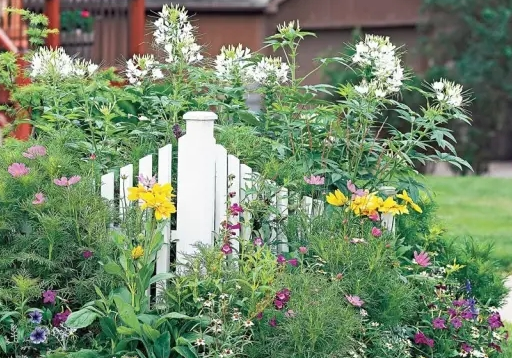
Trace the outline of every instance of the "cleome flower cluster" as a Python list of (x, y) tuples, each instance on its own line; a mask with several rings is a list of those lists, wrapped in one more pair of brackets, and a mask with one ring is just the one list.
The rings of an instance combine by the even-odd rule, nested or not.
[[(352, 193), (351, 197), (346, 196), (341, 190), (337, 189), (326, 196), (326, 201), (331, 205), (339, 207), (347, 206), (347, 211), (350, 211), (357, 216), (366, 216), (373, 221), (378, 221), (380, 217), (379, 213), (384, 214), (388, 213), (394, 215), (409, 214), (408, 206), (421, 214), (422, 209), (413, 201), (405, 190), (400, 194), (393, 196), (389, 196), (385, 199), (381, 198), (376, 192), (370, 192), (367, 190), (357, 189), (351, 181), (347, 181), (347, 185), (348, 191)], [(394, 199), (400, 199), (400, 203)]]
[(60, 79), (66, 79), (76, 77), (82, 77), (80, 78), (91, 76), (97, 71), (99, 66), (89, 61), (75, 59), (68, 55), (62, 47), (53, 49), (43, 47), (36, 50), (31, 59), (29, 70), (29, 77), (32, 79), (41, 79), (45, 78)]
[[(140, 182), (137, 187), (128, 188), (128, 201), (141, 201), (141, 210), (153, 209), (156, 220), (169, 219), (172, 213), (176, 213), (176, 208), (172, 200), (172, 198), (176, 195), (172, 194), (173, 190), (172, 186), (168, 183), (164, 184), (154, 183), (154, 180), (150, 180), (147, 186)], [(138, 252), (132, 253), (133, 258), (136, 259), (143, 255)]]

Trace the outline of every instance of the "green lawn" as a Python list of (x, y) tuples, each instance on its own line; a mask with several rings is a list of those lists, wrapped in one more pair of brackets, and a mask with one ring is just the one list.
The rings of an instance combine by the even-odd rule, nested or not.
[(438, 215), (451, 236), (471, 236), (480, 240), (487, 240), (495, 243), (495, 255), (508, 269), (512, 269), (512, 179), (508, 179), (481, 177), (426, 177), (427, 183), (434, 193), (436, 202), (439, 207)]

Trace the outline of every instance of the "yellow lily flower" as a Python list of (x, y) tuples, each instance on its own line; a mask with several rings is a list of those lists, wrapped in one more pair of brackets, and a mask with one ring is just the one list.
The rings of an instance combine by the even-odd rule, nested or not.
[(330, 204), (334, 206), (341, 206), (345, 205), (348, 201), (348, 198), (338, 189), (333, 193), (329, 193), (326, 197), (326, 201)]
[(403, 190), (402, 194), (397, 194), (396, 197), (403, 200), (408, 204), (416, 211), (420, 213), (422, 213), (422, 209), (409, 197), (408, 193), (404, 190)]
[(143, 256), (144, 252), (144, 251), (141, 245), (139, 245), (132, 249), (131, 256), (133, 260), (136, 260)]
[(140, 200), (142, 194), (146, 193), (147, 191), (145, 187), (141, 184), (140, 184), (136, 187), (134, 187), (128, 188), (128, 195), (127, 199), (130, 201), (135, 201)]
[(409, 212), (406, 205), (401, 205), (396, 202), (393, 198), (394, 197), (388, 197), (387, 199), (383, 201), (382, 205), (380, 206), (379, 211), (383, 213), (390, 213), (393, 215), (406, 214), (410, 213)]

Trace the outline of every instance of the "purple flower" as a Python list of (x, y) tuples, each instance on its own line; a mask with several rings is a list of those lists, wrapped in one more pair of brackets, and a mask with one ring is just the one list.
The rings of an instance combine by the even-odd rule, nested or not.
[(464, 319), (469, 320), (473, 319), (473, 314), (470, 310), (466, 310), (461, 313), (461, 317)]
[(156, 178), (155, 176), (151, 177), (147, 177), (142, 174), (139, 174), (137, 178), (138, 178), (139, 185), (140, 184), (147, 188), (152, 188), (156, 183)]
[(277, 299), (285, 303), (286, 303), (289, 301), (290, 297), (290, 290), (286, 288), (284, 288), (276, 293), (276, 299)]
[(263, 312), (259, 312), (256, 316), (257, 319), (260, 320), (263, 318)]
[(239, 205), (236, 203), (233, 203), (229, 209), (231, 215), (234, 216), (238, 216), (239, 214), (244, 212), (243, 208)]
[(462, 307), (467, 305), (467, 301), (463, 299), (459, 299), (461, 300), (455, 300), (452, 302), (453, 306), (458, 307)]
[(238, 223), (233, 225), (228, 223), (227, 228), (229, 230), (240, 230), (241, 228), (241, 223)]
[(465, 283), (465, 290), (468, 294), (472, 291), (472, 287), (471, 283), (469, 279), (467, 279)]
[(175, 124), (172, 128), (173, 133), (176, 139), (178, 139), (184, 135), (183, 131), (180, 126), (179, 124)]
[(419, 265), (419, 266), (426, 267), (430, 265), (430, 259), (427, 253), (423, 251), (420, 253), (418, 254), (415, 250), (414, 253), (414, 259), (415, 263)]
[(302, 254), (306, 254), (308, 252), (308, 248), (303, 246), (299, 247), (299, 252)]
[(448, 308), (448, 310), (447, 310), (451, 318), (457, 316), (457, 311), (453, 308)]
[(496, 312), (489, 316), (488, 321), (489, 327), (493, 330), (504, 326), (501, 320), (500, 314)]
[(30, 323), (36, 324), (40, 324), (42, 320), (42, 313), (39, 311), (32, 311), (28, 313), (28, 315)]
[(372, 236), (373, 236), (377, 238), (381, 236), (382, 235), (382, 231), (378, 228), (377, 227), (373, 227), (371, 231)]
[(497, 344), (493, 342), (491, 342), (490, 344), (489, 342), (489, 347), (495, 350), (500, 353), (502, 353), (502, 348)]
[(224, 244), (221, 249), (222, 252), (227, 255), (232, 253), (233, 252), (232, 247), (228, 244)]
[(274, 301), (274, 305), (277, 310), (280, 310), (284, 308), (284, 302), (278, 299), (275, 299)]
[(47, 336), (47, 332), (45, 328), (41, 327), (37, 327), (31, 332), (30, 337), (30, 339), (31, 343), (36, 344), (40, 344), (46, 342)]
[(353, 305), (353, 306), (360, 307), (364, 304), (364, 301), (358, 296), (346, 295), (345, 297), (349, 303)]
[(438, 317), (434, 319), (433, 318), (432, 324), (434, 329), (445, 329), (447, 328), (445, 324), (445, 319), (441, 318), (442, 317)]
[(58, 313), (53, 317), (52, 321), (52, 325), (55, 327), (60, 327), (63, 322), (64, 324), (71, 313), (71, 311), (67, 309), (66, 310), (60, 313)]
[(286, 258), (282, 255), (278, 255), (277, 259), (277, 263), (282, 265), (283, 264), (287, 263), (286, 262)]
[(21, 177), (27, 175), (30, 171), (30, 169), (26, 167), (26, 165), (22, 163), (14, 163), (8, 167), (8, 172), (12, 177), (16, 178)]
[(309, 177), (304, 177), (304, 181), (308, 184), (313, 185), (324, 185), (325, 181), (325, 178), (321, 176), (316, 176), (312, 175)]
[(39, 192), (34, 195), (34, 200), (32, 202), (33, 205), (39, 205), (44, 203), (46, 199), (43, 194), (44, 193)]
[(43, 292), (43, 303), (48, 304), (46, 303), (54, 304), (57, 294), (55, 291), (51, 290), (46, 290), (48, 291)]
[(463, 344), (462, 342), (461, 349), (465, 352), (470, 353), (473, 349), (470, 345), (464, 342)]
[(54, 183), (59, 186), (64, 187), (68, 187), (77, 183), (81, 180), (81, 177), (79, 176), (73, 176), (69, 178), (69, 179), (65, 177), (61, 177), (60, 179), (54, 179)]
[(427, 337), (424, 333), (420, 331), (421, 332), (417, 332), (414, 337), (415, 344), (423, 344), (428, 346), (432, 348), (434, 345), (434, 340)]
[(460, 318), (456, 317), (454, 318), (452, 318), (451, 321), (452, 326), (456, 329), (458, 329), (462, 327), (462, 320)]
[(261, 237), (257, 237), (256, 239), (255, 237), (253, 244), (256, 246), (263, 246), (264, 243)]
[(86, 251), (83, 251), (82, 255), (84, 259), (89, 259), (93, 256), (93, 252), (89, 250), (84, 250)]
[(296, 267), (298, 266), (298, 260), (297, 258), (294, 258), (290, 259), (287, 261), (291, 266)]
[(276, 317), (274, 317), (269, 320), (269, 324), (271, 327), (275, 327), (277, 326), (277, 322)]
[(27, 149), (27, 151), (22, 153), (22, 155), (26, 158), (33, 159), (37, 157), (46, 155), (46, 149), (44, 146), (36, 145), (37, 146), (33, 146)]

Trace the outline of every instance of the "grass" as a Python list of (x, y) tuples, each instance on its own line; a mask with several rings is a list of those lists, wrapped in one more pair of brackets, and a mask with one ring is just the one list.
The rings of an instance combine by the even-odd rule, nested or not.
[(433, 192), (435, 200), (438, 206), (438, 214), (450, 236), (459, 237), (470, 237), (495, 243), (495, 256), (508, 270), (512, 270), (512, 179), (508, 179), (470, 176), (472, 177), (427, 177), (426, 182)]

